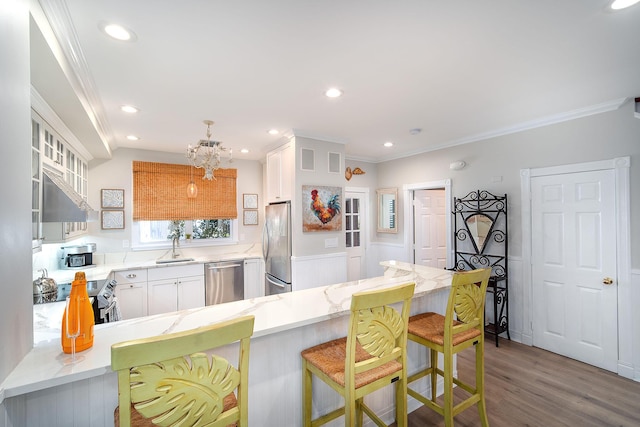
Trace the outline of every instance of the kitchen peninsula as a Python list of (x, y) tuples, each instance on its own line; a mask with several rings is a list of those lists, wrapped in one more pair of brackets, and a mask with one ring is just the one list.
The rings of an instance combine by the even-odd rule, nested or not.
[[(385, 269), (384, 276), (282, 294), (106, 324), (96, 326), (94, 347), (81, 353), (85, 358), (74, 365), (63, 365), (59, 339), (39, 342), (2, 384), (6, 405), (16, 425), (42, 426), (61, 425), (113, 426), (113, 413), (117, 400), (117, 383), (115, 374), (110, 370), (110, 345), (121, 341), (182, 331), (248, 314), (255, 315), (255, 327), (251, 345), (249, 384), (249, 419), (266, 426), (301, 425), (301, 365), (299, 353), (302, 349), (346, 334), (351, 295), (356, 292), (381, 288), (412, 281), (417, 283), (411, 312), (444, 311), (452, 276), (450, 271), (391, 261), (381, 263)], [(392, 391), (384, 390), (382, 398), (373, 405), (387, 417), (393, 417)], [(409, 347), (409, 372), (426, 363), (426, 353), (418, 348)], [(323, 409), (338, 405), (339, 397), (329, 393), (321, 393)], [(417, 401), (410, 402), (410, 409), (417, 407)]]

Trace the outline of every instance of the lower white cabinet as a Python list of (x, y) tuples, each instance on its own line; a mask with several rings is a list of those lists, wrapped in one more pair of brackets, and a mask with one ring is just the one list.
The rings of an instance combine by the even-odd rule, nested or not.
[(244, 260), (244, 298), (248, 299), (260, 297), (265, 295), (264, 263), (263, 259), (259, 258), (250, 258)]
[(121, 271), (115, 272), (113, 276), (117, 283), (115, 294), (118, 300), (123, 320), (146, 316), (148, 315), (147, 306), (147, 269), (134, 269), (136, 270)]
[(147, 299), (148, 315), (160, 314), (180, 310), (192, 308), (204, 307), (205, 303), (204, 272), (204, 268), (202, 264), (196, 264), (185, 266), (174, 266), (163, 268), (149, 269), (148, 280), (148, 292)]

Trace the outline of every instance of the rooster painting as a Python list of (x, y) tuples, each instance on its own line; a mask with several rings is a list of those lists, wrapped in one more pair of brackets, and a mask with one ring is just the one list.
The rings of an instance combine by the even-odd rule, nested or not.
[(340, 210), (340, 201), (341, 191), (340, 187), (319, 187), (303, 186), (303, 197), (305, 206), (303, 224), (303, 231), (322, 231), (326, 230), (337, 231), (342, 229)]

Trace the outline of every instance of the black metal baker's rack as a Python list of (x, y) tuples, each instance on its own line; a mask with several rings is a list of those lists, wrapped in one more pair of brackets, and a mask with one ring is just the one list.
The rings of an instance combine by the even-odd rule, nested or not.
[[(493, 318), (485, 326), (485, 332), (494, 335), (496, 346), (499, 346), (499, 335), (506, 332), (507, 337), (510, 341), (508, 314), (508, 258), (507, 195), (497, 196), (485, 190), (470, 191), (464, 198), (454, 198), (453, 211), (455, 236), (454, 240), (455, 270), (471, 270), (479, 268), (491, 268), (492, 272), (487, 290), (493, 306)], [(474, 224), (477, 230), (478, 221), (489, 227), (481, 239), (477, 239), (471, 231)]]

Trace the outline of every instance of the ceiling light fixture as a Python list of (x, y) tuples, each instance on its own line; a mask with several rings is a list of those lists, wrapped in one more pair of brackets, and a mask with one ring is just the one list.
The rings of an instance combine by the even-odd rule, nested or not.
[(275, 135), (279, 134), (279, 131), (276, 129), (271, 129), (267, 132), (271, 135)]
[(198, 193), (198, 189), (196, 184), (194, 183), (193, 178), (193, 167), (192, 165), (190, 169), (191, 173), (191, 177), (190, 182), (187, 187), (187, 197), (190, 198), (196, 198)]
[(121, 107), (121, 111), (128, 113), (136, 113), (140, 110), (139, 109), (133, 106), (129, 105), (122, 105)]
[(134, 135), (129, 135), (125, 137), (127, 138), (127, 139), (131, 141), (138, 141), (140, 138)]
[(117, 40), (122, 41), (133, 42), (137, 40), (137, 38), (134, 32), (128, 29), (123, 26), (116, 24), (102, 22), (98, 25), (100, 29), (109, 36)]
[(325, 93), (326, 96), (330, 98), (336, 98), (341, 96), (343, 92), (340, 90), (336, 88), (329, 88)]
[(634, 4), (638, 3), (639, 0), (614, 0), (611, 5), (611, 9), (615, 10), (619, 10), (627, 8), (634, 5)]
[(194, 148), (189, 143), (186, 156), (194, 167), (204, 169), (205, 173), (202, 179), (206, 179), (210, 180), (214, 179), (214, 171), (220, 167), (222, 156), (228, 150), (228, 162), (232, 163), (232, 150), (223, 147), (221, 142), (211, 140), (211, 126), (215, 123), (209, 119), (202, 122), (207, 125), (206, 140), (200, 140)]
[(249, 150), (245, 148), (244, 148), (240, 150), (241, 152), (241, 153), (245, 154), (249, 153)]
[(384, 145), (384, 147), (392, 147), (394, 144), (391, 142), (386, 142), (382, 145)]

